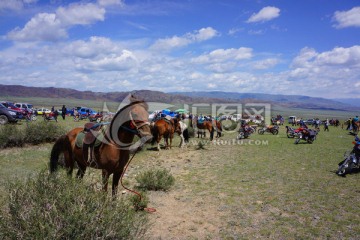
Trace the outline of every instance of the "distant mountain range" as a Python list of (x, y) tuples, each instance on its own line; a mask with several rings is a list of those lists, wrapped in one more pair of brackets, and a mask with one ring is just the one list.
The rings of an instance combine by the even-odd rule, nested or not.
[[(157, 102), (173, 104), (184, 103), (235, 103), (264, 102), (290, 108), (296, 108), (318, 110), (327, 110), (354, 111), (360, 110), (359, 106), (353, 105), (359, 100), (349, 99), (340, 99), (334, 100), (297, 95), (277, 95), (271, 94), (249, 93), (223, 92), (218, 91), (208, 92), (176, 92), (166, 93), (158, 91), (142, 90), (134, 90), (133, 93), (140, 98), (150, 102)], [(106, 93), (102, 92), (82, 91), (64, 88), (44, 87), (30, 87), (18, 85), (0, 85), (0, 94), (1, 100), (7, 100), (8, 97), (33, 97), (56, 98), (83, 99), (87, 100), (108, 101), (121, 102), (129, 92), (110, 92)]]
[(354, 104), (358, 101), (354, 101), (354, 99), (340, 99), (334, 100), (322, 98), (305, 96), (299, 95), (288, 95), (253, 93), (246, 93), (226, 92), (214, 91), (212, 92), (175, 92), (171, 93), (181, 95), (192, 97), (218, 98), (230, 101), (235, 101), (233, 100), (241, 101), (245, 99), (248, 101), (252, 99), (262, 102), (267, 102), (286, 107), (293, 108), (309, 109), (318, 110), (334, 110), (347, 111), (360, 110), (360, 106)]
[(336, 99), (333, 99), (333, 100), (347, 104), (353, 106), (358, 107), (360, 104), (360, 98), (340, 98)]

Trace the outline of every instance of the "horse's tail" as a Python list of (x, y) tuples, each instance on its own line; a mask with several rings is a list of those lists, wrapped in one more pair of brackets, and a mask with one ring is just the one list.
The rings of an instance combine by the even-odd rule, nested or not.
[(153, 136), (151, 143), (153, 146), (157, 141), (159, 133), (158, 128), (155, 124), (151, 131)]
[(71, 144), (67, 135), (61, 135), (56, 141), (51, 151), (50, 162), (50, 171), (51, 173), (56, 171), (57, 169), (57, 168), (59, 157), (60, 154), (67, 150), (68, 151), (70, 152), (71, 150)]

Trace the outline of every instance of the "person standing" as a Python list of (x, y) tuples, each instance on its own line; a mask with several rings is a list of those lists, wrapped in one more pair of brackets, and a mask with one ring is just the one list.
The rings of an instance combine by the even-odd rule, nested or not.
[(62, 117), (64, 121), (65, 119), (65, 118), (67, 110), (64, 104), (62, 107)]
[(324, 124), (324, 131), (329, 131), (329, 121), (327, 118)]

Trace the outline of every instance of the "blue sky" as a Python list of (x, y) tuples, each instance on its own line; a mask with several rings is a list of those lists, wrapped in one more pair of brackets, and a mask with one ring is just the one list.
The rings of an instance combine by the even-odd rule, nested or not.
[(35, 0), (0, 0), (0, 83), (45, 87), (60, 87), (101, 92), (126, 91), (145, 89), (168, 92), (177, 91), (217, 91), (303, 95), (336, 98), (360, 97), (360, 2), (353, 0), (275, 0), (271, 1), (253, 0), (168, 0), (99, 0), (95, 1)]

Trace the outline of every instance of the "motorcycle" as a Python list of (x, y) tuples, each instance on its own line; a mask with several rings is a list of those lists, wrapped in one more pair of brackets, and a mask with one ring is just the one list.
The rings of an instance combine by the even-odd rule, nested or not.
[(51, 112), (48, 114), (44, 113), (43, 115), (44, 121), (48, 121), (53, 120), (57, 122), (57, 118), (58, 114), (57, 112)]
[(250, 127), (252, 126), (246, 125), (242, 125), (239, 130), (239, 133), (237, 137), (238, 140), (241, 139), (250, 137), (251, 134), (254, 133), (254, 128)]
[(306, 141), (306, 142), (311, 144), (312, 143), (316, 140), (316, 136), (318, 132), (314, 130), (310, 129), (303, 128), (299, 129), (296, 130), (298, 130), (295, 134), (295, 139), (296, 137), (295, 144), (297, 144), (302, 140)]
[(286, 127), (286, 133), (288, 138), (294, 138), (297, 134), (299, 131), (298, 129), (295, 129), (291, 127), (287, 126)]
[(271, 126), (260, 128), (258, 131), (258, 133), (262, 135), (266, 132), (272, 133), (273, 135), (277, 135), (279, 131), (279, 127), (276, 125), (271, 125)]
[(37, 116), (31, 112), (27, 111), (26, 111), (24, 115), (24, 119), (28, 122), (29, 121), (35, 121), (37, 120)]
[(346, 152), (344, 155), (344, 160), (339, 163), (338, 165), (338, 169), (336, 172), (336, 174), (340, 176), (344, 176), (349, 173), (360, 170), (360, 160), (359, 162), (360, 154), (360, 142), (357, 136), (355, 139), (355, 142), (353, 142), (354, 146), (352, 151), (350, 152)]

